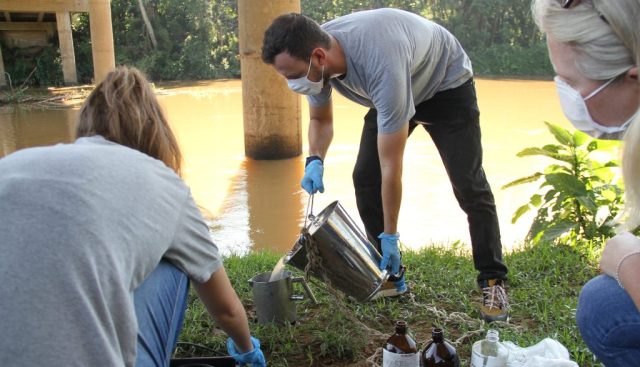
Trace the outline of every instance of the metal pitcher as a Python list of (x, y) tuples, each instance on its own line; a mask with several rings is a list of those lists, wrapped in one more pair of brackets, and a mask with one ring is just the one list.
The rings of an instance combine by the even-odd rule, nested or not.
[(284, 271), (281, 277), (271, 281), (270, 282), (271, 272), (260, 273), (249, 280), (252, 289), (254, 302), (259, 324), (273, 323), (281, 324), (288, 323), (294, 323), (297, 319), (295, 302), (304, 299), (304, 295), (294, 295), (293, 286), (294, 283), (301, 283), (307, 296), (315, 303), (318, 303), (303, 277), (292, 277), (291, 271)]
[[(379, 270), (380, 254), (354, 222), (338, 201), (334, 201), (316, 216), (310, 215), (310, 221), (306, 227), (314, 246), (317, 246), (320, 266), (311, 266), (309, 273), (323, 281), (323, 274), (330, 282), (331, 286), (362, 302), (368, 301), (375, 296), (389, 276), (388, 272)], [(285, 259), (285, 263), (304, 271), (308, 263), (307, 252), (308, 244), (305, 237), (301, 236)]]

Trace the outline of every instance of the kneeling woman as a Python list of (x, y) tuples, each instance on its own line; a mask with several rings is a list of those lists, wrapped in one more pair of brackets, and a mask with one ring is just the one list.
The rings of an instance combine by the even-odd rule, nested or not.
[[(561, 104), (566, 116), (576, 128), (600, 138), (620, 138), (624, 135), (623, 174), (626, 191), (626, 230), (636, 229), (640, 223), (640, 86), (638, 78), (638, 68), (640, 61), (640, 0), (534, 0), (534, 11), (537, 22), (546, 35), (551, 60), (557, 75), (556, 81)], [(584, 286), (579, 299), (577, 319), (581, 334), (591, 351), (607, 366), (638, 366), (640, 361), (640, 239), (626, 231), (607, 241), (599, 266), (604, 274), (593, 279)]]
[(207, 309), (230, 337), (229, 348), (238, 361), (260, 366), (266, 365), (257, 340), (250, 337), (245, 311), (230, 283), (215, 245), (186, 185), (180, 178), (181, 154), (173, 134), (147, 81), (138, 70), (122, 67), (112, 72), (92, 92), (81, 109), (74, 143), (20, 150), (0, 160), (0, 355), (4, 366), (167, 366), (181, 328), (190, 279)]

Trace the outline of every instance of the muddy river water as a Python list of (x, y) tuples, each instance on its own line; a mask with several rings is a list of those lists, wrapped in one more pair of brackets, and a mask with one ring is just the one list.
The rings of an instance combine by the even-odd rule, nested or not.
[[(241, 81), (229, 80), (158, 86), (159, 97), (177, 136), (184, 155), (184, 176), (210, 225), (213, 239), (224, 252), (244, 253), (251, 250), (268, 249), (281, 253), (290, 249), (302, 225), (308, 197), (300, 188), (299, 182), (303, 174), (304, 156), (279, 161), (255, 161), (244, 156)], [(548, 81), (478, 79), (476, 83), (480, 108), (484, 150), (484, 167), (495, 196), (505, 249), (517, 246), (523, 239), (532, 220), (532, 216), (525, 216), (515, 224), (511, 223), (512, 214), (537, 188), (536, 184), (502, 190), (501, 185), (531, 173), (549, 164), (542, 158), (517, 158), (516, 153), (526, 147), (543, 145), (554, 141), (543, 122), (548, 121), (569, 127), (560, 109), (553, 83)], [(456, 241), (469, 242), (466, 218), (458, 206), (437, 152), (427, 133), (422, 129), (417, 129), (408, 141), (405, 159), (403, 201), (400, 215), (399, 230), (404, 245), (415, 249), (432, 244), (447, 244)], [(351, 180), (351, 173), (356, 156), (365, 108), (334, 95), (335, 136), (325, 163), (325, 193), (315, 197), (314, 213), (338, 199), (359, 224)], [(77, 108), (51, 109), (5, 107), (0, 110), (0, 157), (22, 148), (71, 141)], [(302, 100), (303, 152), (307, 151), (306, 130), (308, 117), (306, 100)]]

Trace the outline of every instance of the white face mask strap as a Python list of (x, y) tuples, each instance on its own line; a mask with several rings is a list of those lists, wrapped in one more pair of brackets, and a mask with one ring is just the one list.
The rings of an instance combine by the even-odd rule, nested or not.
[(592, 92), (582, 100), (586, 101), (588, 100), (597, 94), (605, 88), (614, 81), (617, 77), (613, 77), (615, 78), (612, 78), (602, 85)]
[(308, 70), (305, 77), (308, 78), (310, 71), (312, 63), (312, 54), (310, 57), (309, 63)]
[(631, 123), (635, 120), (640, 112), (640, 109), (638, 109), (624, 124), (620, 126), (621, 131), (622, 130), (626, 130)]

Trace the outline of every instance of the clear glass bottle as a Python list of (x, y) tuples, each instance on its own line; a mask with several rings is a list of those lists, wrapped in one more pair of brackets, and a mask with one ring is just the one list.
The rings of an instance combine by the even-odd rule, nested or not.
[(460, 367), (460, 361), (455, 348), (445, 339), (443, 330), (439, 328), (434, 328), (432, 331), (432, 340), (425, 347), (421, 355), (422, 355), (421, 361), (423, 367)]
[(404, 321), (397, 321), (395, 327), (395, 333), (388, 338), (383, 349), (383, 367), (419, 367), (420, 363), (420, 354), (417, 349), (415, 341), (408, 333), (407, 323)]
[(492, 329), (487, 331), (486, 338), (477, 342), (472, 346), (471, 367), (506, 367), (509, 352), (507, 348), (502, 345), (499, 341), (499, 331)]

